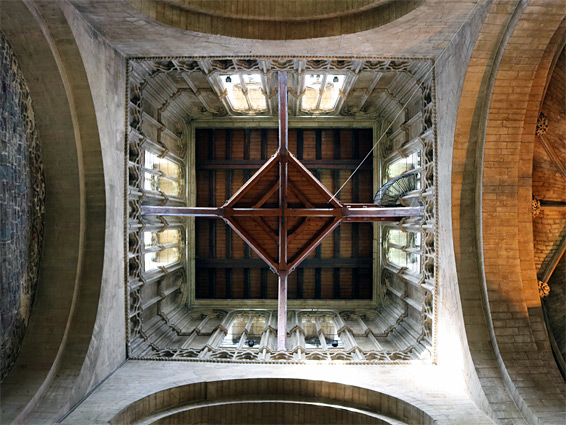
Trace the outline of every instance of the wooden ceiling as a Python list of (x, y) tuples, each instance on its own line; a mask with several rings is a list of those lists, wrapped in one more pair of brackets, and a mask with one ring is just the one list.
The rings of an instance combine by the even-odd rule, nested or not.
[[(290, 299), (371, 299), (373, 294), (372, 277), (372, 225), (368, 223), (352, 223), (338, 227), (288, 278), (288, 295)], [(196, 299), (222, 298), (235, 299), (277, 299), (277, 276), (270, 272), (266, 264), (222, 221), (197, 218)], [(197, 206), (220, 206), (237, 190), (242, 186), (267, 158), (267, 153), (274, 154), (277, 144), (277, 129), (198, 129), (197, 134)], [(372, 131), (368, 129), (290, 129), (289, 134), (289, 149), (297, 155), (329, 190), (337, 190), (372, 145)], [(355, 175), (352, 183), (341, 192), (339, 199), (344, 202), (372, 202), (372, 167), (370, 162)], [(304, 220), (298, 219), (291, 224), (291, 229), (302, 227), (289, 242), (290, 252), (298, 251), (305, 243), (301, 235), (308, 226), (324, 226), (323, 219), (305, 225)], [(265, 233), (264, 246), (276, 258), (277, 238), (271, 238)], [(303, 201), (293, 193), (288, 201), (292, 204), (301, 205)], [(265, 189), (278, 180), (275, 175), (265, 179)], [(275, 232), (278, 223), (268, 217), (266, 224)], [(258, 226), (248, 218), (240, 219), (243, 226)], [(291, 173), (291, 178), (301, 184), (301, 177)], [(265, 203), (276, 202), (277, 194), (275, 193)], [(304, 193), (314, 199), (317, 194)]]

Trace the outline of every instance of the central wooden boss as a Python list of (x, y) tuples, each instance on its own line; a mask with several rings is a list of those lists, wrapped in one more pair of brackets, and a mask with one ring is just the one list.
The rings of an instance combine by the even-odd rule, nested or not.
[(279, 277), (278, 304), (278, 350), (286, 350), (287, 291), (287, 277), (342, 221), (355, 222), (395, 221), (407, 216), (422, 216), (422, 207), (399, 207), (379, 208), (372, 204), (344, 204), (339, 202), (325, 187), (288, 149), (287, 74), (279, 71), (279, 149), (222, 207), (174, 207), (142, 206), (142, 215), (170, 215), (203, 217), (223, 219), (268, 265)]

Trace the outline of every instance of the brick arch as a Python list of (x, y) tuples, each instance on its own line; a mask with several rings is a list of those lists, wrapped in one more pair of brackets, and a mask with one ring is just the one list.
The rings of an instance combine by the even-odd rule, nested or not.
[[(560, 2), (533, 1), (527, 5), (520, 2), (512, 6), (495, 0), (491, 8), (471, 58), (463, 89), (456, 128), (453, 160), (452, 213), (454, 228), (454, 245), (464, 319), (471, 359), (487, 402), (486, 408), (498, 420), (523, 418), (534, 423), (546, 417), (559, 417), (565, 393), (550, 395), (554, 388), (563, 388), (550, 352), (540, 310), (532, 244), (531, 194), (532, 156), (535, 128), (549, 67), (564, 32), (564, 10)], [(539, 408), (540, 400), (549, 397), (557, 402), (551, 407)]]

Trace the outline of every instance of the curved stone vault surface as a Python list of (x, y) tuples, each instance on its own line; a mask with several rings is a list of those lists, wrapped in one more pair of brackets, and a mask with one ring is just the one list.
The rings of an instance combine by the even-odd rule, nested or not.
[(213, 1), (185, 0), (127, 0), (128, 3), (147, 16), (167, 25), (198, 32), (250, 39), (282, 40), (325, 37), (358, 32), (378, 27), (391, 22), (416, 9), (424, 1), (420, 0), (393, 1), (389, 0), (359, 0), (346, 2), (338, 0), (320, 2), (315, 0), (292, 1), (246, 0)]
[(1, 381), (5, 377), (15, 362), (29, 321), (36, 288), (43, 230), (44, 184), (39, 142), (29, 92), (16, 58), (4, 35), (0, 32), (0, 129), (2, 135), (0, 145), (0, 179), (1, 183), (0, 202), (0, 255), (2, 259), (0, 280), (2, 293), (1, 310), (2, 329), (1, 344)]

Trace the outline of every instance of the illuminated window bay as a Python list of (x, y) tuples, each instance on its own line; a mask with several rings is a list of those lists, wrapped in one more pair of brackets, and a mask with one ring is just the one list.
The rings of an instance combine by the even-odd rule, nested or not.
[(166, 157), (159, 156), (153, 152), (145, 150), (144, 173), (144, 178), (143, 189), (148, 190), (162, 192), (170, 196), (182, 197), (182, 183), (181, 178), (182, 176), (180, 164)]
[(228, 75), (221, 75), (220, 78), (224, 91), (233, 110), (238, 112), (259, 113), (267, 111), (267, 102), (265, 96), (265, 91), (263, 87), (262, 78), (260, 74), (232, 74)]
[(336, 107), (344, 85), (345, 76), (337, 74), (307, 74), (304, 78), (304, 91), (302, 95), (301, 110), (305, 112), (316, 113), (321, 113), (333, 111)]

